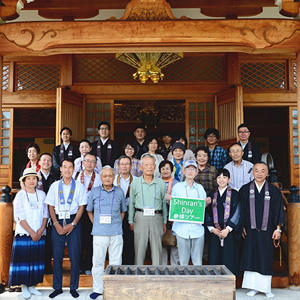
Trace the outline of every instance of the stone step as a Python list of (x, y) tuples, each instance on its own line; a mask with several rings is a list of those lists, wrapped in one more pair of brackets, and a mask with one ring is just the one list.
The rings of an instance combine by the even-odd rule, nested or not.
[[(276, 300), (300, 300), (300, 291), (286, 288), (284, 289), (272, 289)], [(13, 292), (6, 292), (0, 295), (0, 299), (7, 300), (19, 300), (23, 299), (21, 293)], [(42, 292), (42, 296), (33, 296), (29, 299), (34, 300), (49, 300), (49, 294), (54, 290), (47, 288), (38, 288)], [(77, 290), (79, 291), (80, 297), (75, 299), (84, 300), (90, 300), (89, 296), (93, 289), (87, 289), (81, 288)], [(241, 289), (237, 289), (236, 294), (236, 300), (249, 300), (250, 297), (246, 295), (247, 290)], [(58, 300), (75, 300), (70, 294), (68, 289), (62, 289), (65, 291), (54, 299)], [(267, 299), (264, 294), (258, 294), (255, 298), (255, 300), (265, 300)], [(103, 300), (103, 296), (99, 296), (96, 300)], [(124, 300), (131, 300), (129, 299), (121, 299)]]

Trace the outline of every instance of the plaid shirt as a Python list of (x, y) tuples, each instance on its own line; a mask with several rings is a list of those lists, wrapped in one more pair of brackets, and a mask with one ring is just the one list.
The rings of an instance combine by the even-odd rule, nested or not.
[(194, 181), (200, 184), (204, 187), (205, 190), (207, 195), (211, 194), (210, 193), (215, 191), (217, 187), (216, 177), (217, 175), (217, 171), (215, 167), (208, 164), (207, 164), (203, 170), (198, 169), (198, 173), (194, 179)]
[[(139, 167), (140, 165), (140, 161), (138, 159), (134, 158), (131, 159), (132, 164), (131, 171), (130, 173), (134, 176), (138, 177), (142, 175), (142, 171)], [(118, 167), (119, 159), (117, 159), (114, 164), (114, 167), (115, 175), (118, 175), (120, 172)]]
[(209, 151), (209, 156), (210, 156), (209, 160), (209, 164), (217, 169), (222, 169), (226, 165), (227, 159), (227, 154), (226, 150), (221, 147), (217, 145), (214, 149), (213, 151)]

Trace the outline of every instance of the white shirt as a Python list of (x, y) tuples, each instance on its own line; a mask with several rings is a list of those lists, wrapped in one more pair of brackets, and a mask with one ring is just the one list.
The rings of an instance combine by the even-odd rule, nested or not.
[(65, 150), (67, 150), (67, 149), (70, 144), (71, 143), (63, 143)]
[[(204, 228), (202, 224), (195, 223), (179, 222), (174, 221), (172, 228), (173, 232), (180, 237), (187, 239), (198, 238), (204, 236)], [(175, 184), (172, 190), (172, 196), (177, 197), (184, 197), (204, 199), (206, 198), (206, 193), (202, 185), (194, 182), (191, 188), (186, 181)]]
[[(19, 234), (22, 235), (29, 235), (29, 233), (22, 227), (20, 223), (22, 220), (26, 220), (29, 226), (36, 232), (42, 225), (43, 219), (49, 217), (48, 211), (48, 207), (45, 203), (46, 194), (40, 190), (36, 190), (36, 193), (27, 193), (28, 199), (24, 190), (20, 190), (17, 194), (13, 202), (14, 213), (14, 217), (16, 224), (15, 235)], [(44, 230), (43, 234), (44, 236), (46, 232)]]
[(259, 193), (260, 193), (265, 183), (265, 182), (264, 180), (263, 184), (259, 187), (256, 181), (254, 180), (256, 187)]
[[(74, 169), (73, 178), (75, 178), (75, 175), (78, 173), (76, 172), (80, 172), (84, 169), (82, 163), (84, 159), (84, 157), (82, 156), (80, 157), (75, 159), (74, 164)], [(94, 169), (95, 172), (99, 174), (101, 174), (100, 173), (102, 169), (102, 165), (101, 161), (98, 156), (97, 159), (97, 163), (95, 168)]]
[(223, 194), (227, 188), (227, 185), (226, 187), (222, 189), (218, 188), (221, 198)]
[[(88, 187), (92, 177), (92, 174), (89, 176), (84, 173), (84, 182), (83, 187), (86, 193), (88, 193)], [(94, 183), (92, 187), (92, 189), (98, 187), (102, 185), (101, 179), (99, 174), (95, 173), (95, 178)], [(79, 185), (82, 185), (81, 180), (81, 172), (76, 180)]]
[(248, 140), (244, 145), (244, 143), (240, 141), (240, 143), (242, 147), (243, 151), (248, 143)]
[(50, 174), (50, 170), (49, 173), (46, 175), (42, 170), (41, 168), (40, 171), (43, 175), (46, 180), (47, 180), (47, 179)]
[(65, 201), (65, 205), (60, 205), (59, 193), (58, 189), (60, 181), (56, 181), (51, 185), (46, 198), (45, 203), (49, 205), (54, 206), (55, 212), (57, 214), (61, 211), (69, 211), (71, 215), (76, 214), (78, 210), (79, 206), (86, 205), (87, 203), (86, 194), (83, 185), (76, 182), (75, 189), (75, 191), (72, 203), (69, 205), (67, 202), (68, 198), (71, 188), (71, 181), (69, 185), (62, 184), (63, 192)]
[[(130, 177), (129, 175), (127, 179), (124, 179), (120, 174), (120, 186), (118, 185), (117, 180), (117, 179), (119, 175), (116, 175), (114, 181), (114, 185), (119, 187), (123, 190), (125, 197), (126, 197), (129, 186), (130, 181)], [(129, 196), (128, 198), (127, 196), (126, 201), (127, 207), (129, 204)], [(133, 176), (132, 175), (133, 179), (133, 180), (137, 177)]]
[(109, 138), (103, 139), (104, 138), (100, 138), (103, 145), (106, 143)]

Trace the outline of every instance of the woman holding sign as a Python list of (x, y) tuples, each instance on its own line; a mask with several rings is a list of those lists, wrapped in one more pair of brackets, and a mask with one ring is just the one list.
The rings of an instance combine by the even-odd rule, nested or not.
[(237, 231), (237, 224), (239, 221), (239, 210), (237, 210), (238, 202), (238, 191), (231, 189), (228, 185), (230, 178), (230, 172), (226, 169), (220, 169), (217, 174), (217, 181), (218, 187), (215, 192), (211, 192), (212, 203), (207, 207), (205, 221), (206, 224), (210, 233), (209, 240), (210, 238), (209, 255), (209, 264), (214, 265), (224, 265), (233, 273), (237, 275), (238, 271), (239, 253), (239, 247), (238, 240), (239, 234)]
[[(197, 163), (193, 160), (187, 160), (183, 166), (183, 172), (185, 176), (185, 181), (177, 183), (174, 187), (172, 191), (171, 207), (170, 220), (175, 220), (172, 229), (176, 235), (179, 257), (180, 265), (188, 265), (191, 257), (193, 265), (202, 265), (202, 261), (204, 242), (204, 228), (200, 221), (192, 221), (196, 217), (195, 212), (200, 206), (204, 212), (206, 193), (202, 185), (193, 181), (198, 172)], [(172, 206), (174, 207), (179, 205), (180, 212), (172, 214)]]

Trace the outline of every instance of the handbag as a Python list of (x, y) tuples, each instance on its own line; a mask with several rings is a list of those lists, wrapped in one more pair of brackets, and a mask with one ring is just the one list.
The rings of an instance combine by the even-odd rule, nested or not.
[(176, 246), (177, 244), (176, 236), (171, 233), (173, 232), (169, 229), (168, 228), (164, 234), (163, 233), (162, 241), (162, 245), (165, 246)]

